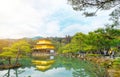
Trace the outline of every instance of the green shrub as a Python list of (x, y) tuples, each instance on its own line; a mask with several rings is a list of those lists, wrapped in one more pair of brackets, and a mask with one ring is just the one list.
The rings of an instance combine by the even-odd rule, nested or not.
[(101, 57), (101, 54), (86, 54), (86, 57)]
[(120, 58), (118, 58), (114, 60), (112, 66), (112, 67), (116, 69), (120, 69)]

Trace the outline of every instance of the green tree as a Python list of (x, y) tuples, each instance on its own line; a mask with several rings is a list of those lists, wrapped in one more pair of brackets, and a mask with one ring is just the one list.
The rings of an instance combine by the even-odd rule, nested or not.
[(72, 44), (75, 45), (77, 50), (76, 51), (76, 52), (81, 51), (83, 51), (84, 46), (85, 48), (87, 35), (84, 34), (80, 32), (81, 33), (76, 33), (73, 37), (71, 41)]
[(15, 64), (19, 63), (18, 62), (18, 59), (23, 55), (28, 55), (26, 54), (31, 52), (30, 44), (26, 41), (24, 40), (22, 40), (15, 42), (11, 47), (14, 51), (12, 52), (16, 54), (16, 59)]
[(110, 19), (111, 20), (113, 21), (113, 24), (111, 25), (114, 29), (114, 27), (118, 28), (116, 27), (120, 26), (120, 7), (118, 7), (109, 15), (111, 16)]
[[(74, 10), (80, 10), (80, 11), (83, 11), (83, 13), (85, 16), (94, 16), (98, 10), (99, 11), (99, 10), (107, 10), (112, 8), (117, 8), (116, 6), (120, 7), (119, 5), (120, 5), (120, 1), (119, 0), (68, 0), (68, 3), (73, 6), (72, 7)], [(95, 8), (93, 9), (94, 11), (91, 12), (90, 10), (88, 10), (89, 8)], [(95, 10), (94, 10), (95, 9)]]
[(73, 53), (84, 51), (83, 50), (83, 49), (85, 46), (86, 35), (80, 32), (81, 33), (76, 33), (73, 37), (70, 43), (66, 44), (62, 49), (63, 52), (66, 53), (70, 53), (68, 52)]
[(119, 39), (120, 35), (120, 30), (115, 28), (110, 27), (112, 26), (108, 26), (105, 28), (101, 28), (93, 32), (89, 32), (88, 34), (78, 33), (75, 34), (72, 39), (70, 43), (67, 44), (63, 47), (61, 47), (62, 52), (66, 53), (70, 53), (83, 52), (98, 53), (103, 53), (104, 50), (108, 51), (108, 49), (109, 51), (111, 47), (116, 47), (120, 45), (120, 37)]
[(21, 57), (25, 56), (29, 53), (31, 52), (30, 44), (25, 40), (20, 40), (15, 42), (9, 47), (5, 47), (4, 46), (3, 51), (0, 55), (0, 56), (8, 59), (10, 65), (11, 63), (11, 58), (15, 58), (15, 63), (14, 64), (15, 66), (18, 62), (18, 59)]
[(120, 37), (119, 39), (120, 34), (120, 30), (115, 28), (114, 29), (111, 25), (109, 26), (108, 26), (104, 29), (99, 29), (94, 32), (101, 36), (99, 37), (100, 45), (97, 46), (101, 47), (99, 48), (103, 50), (107, 50), (107, 51), (111, 49), (111, 47), (118, 47), (116, 46), (120, 45)]
[(8, 64), (11, 65), (11, 58), (15, 57), (15, 53), (14, 55), (13, 50), (11, 47), (5, 47), (4, 46), (3, 51), (0, 55), (0, 57), (2, 57), (6, 59), (7, 61), (8, 59)]

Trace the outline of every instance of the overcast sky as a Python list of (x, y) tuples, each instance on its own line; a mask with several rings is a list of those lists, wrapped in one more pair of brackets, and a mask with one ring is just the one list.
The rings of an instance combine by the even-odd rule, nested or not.
[(77, 12), (73, 10), (71, 6), (68, 3), (67, 5), (67, 0), (0, 0), (0, 38), (15, 38), (30, 37), (39, 36), (48, 37), (53, 36), (53, 37), (57, 36), (59, 37), (67, 35), (73, 35), (77, 32), (89, 33), (87, 32), (92, 31), (96, 30), (96, 29), (104, 26), (104, 24), (108, 23), (108, 20), (110, 11), (104, 11), (98, 12), (98, 15), (93, 17), (87, 17), (82, 16), (81, 12), (77, 11)]

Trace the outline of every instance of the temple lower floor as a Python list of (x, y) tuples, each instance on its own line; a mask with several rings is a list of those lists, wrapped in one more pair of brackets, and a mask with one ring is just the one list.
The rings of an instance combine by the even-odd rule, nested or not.
[[(49, 55), (47, 56), (54, 54), (54, 51), (53, 53), (54, 50), (35, 50), (32, 52), (32, 56), (46, 56)], [(51, 51), (52, 51), (52, 52), (51, 53)]]

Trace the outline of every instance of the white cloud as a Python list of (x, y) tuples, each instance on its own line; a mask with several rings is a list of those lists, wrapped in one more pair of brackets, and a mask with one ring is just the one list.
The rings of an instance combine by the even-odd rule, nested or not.
[[(101, 15), (100, 16), (98, 15), (97, 17), (90, 17), (90, 18), (85, 18), (83, 17), (83, 18), (81, 17), (86, 24), (82, 24), (82, 23), (76, 23), (76, 24), (72, 24), (64, 28), (62, 31), (62, 33), (64, 35), (64, 34), (67, 34), (67, 35), (74, 35), (76, 32), (83, 32), (83, 33), (87, 33), (91, 31), (97, 30), (98, 28), (102, 28), (105, 27), (105, 24), (109, 23), (109, 21), (108, 21), (109, 17), (108, 16), (107, 17), (105, 15), (107, 15), (107, 14), (101, 16)], [(109, 13), (108, 13), (109, 14)], [(81, 19), (80, 19), (81, 20)]]
[[(80, 12), (74, 12), (70, 5), (68, 5), (66, 0), (50, 0), (52, 1), (44, 0), (0, 0), (0, 38), (19, 38), (26, 37), (41, 36), (46, 36), (44, 37), (51, 36), (64, 36), (69, 34), (70, 35), (74, 35), (76, 31), (77, 32), (86, 32), (90, 31), (102, 26), (108, 18), (107, 17), (107, 16), (108, 12), (104, 13), (104, 15), (101, 11), (100, 16), (91, 18), (86, 18), (82, 16)], [(83, 25), (81, 22), (75, 22), (77, 23), (68, 20), (69, 18), (73, 18), (82, 21), (84, 21), (86, 24)], [(63, 29), (62, 26), (64, 26), (60, 24), (64, 22), (62, 21), (67, 22), (71, 22), (72, 24), (66, 25), (65, 24)], [(55, 20), (52, 19), (55, 14)], [(59, 16), (57, 16), (57, 13), (59, 13)], [(105, 15), (106, 17), (104, 17)]]
[(60, 30), (60, 26), (58, 25), (59, 23), (55, 21), (51, 21), (53, 22), (50, 22), (46, 24), (46, 28), (45, 31), (47, 35), (45, 36), (49, 35), (50, 36), (55, 36), (55, 35), (60, 33), (58, 33)]
[[(62, 34), (73, 35), (78, 32), (88, 33), (88, 32), (92, 31), (98, 28), (99, 27), (95, 26), (89, 26), (85, 25), (73, 24), (75, 25), (71, 25), (65, 28), (62, 32)], [(97, 27), (97, 28), (96, 28), (96, 27)]]
[[(58, 27), (54, 25), (56, 24), (52, 24), (51, 22), (47, 24), (46, 25), (46, 20), (47, 16), (48, 16), (53, 13), (54, 13), (54, 12), (58, 5), (59, 7), (62, 0), (59, 0), (58, 3), (55, 3), (55, 0), (51, 1), (49, 1), (49, 4), (47, 0), (24, 0), (26, 1), (22, 0), (1, 0), (0, 3), (0, 38), (17, 38), (26, 37), (24, 36), (29, 37), (34, 35), (39, 35), (42, 33), (38, 33), (40, 29), (44, 35), (43, 31), (44, 33), (45, 31), (45, 29), (47, 29), (47, 31), (51, 33), (52, 32), (56, 31), (56, 29), (54, 27)], [(50, 32), (48, 26), (49, 28), (50, 27), (50, 29), (52, 29), (51, 32)], [(35, 6), (40, 9), (37, 9), (33, 6)], [(36, 2), (38, 2), (37, 4), (36, 6)], [(44, 27), (47, 27), (47, 28), (43, 29), (45, 28)], [(51, 26), (52, 26), (51, 28), (50, 25)]]

